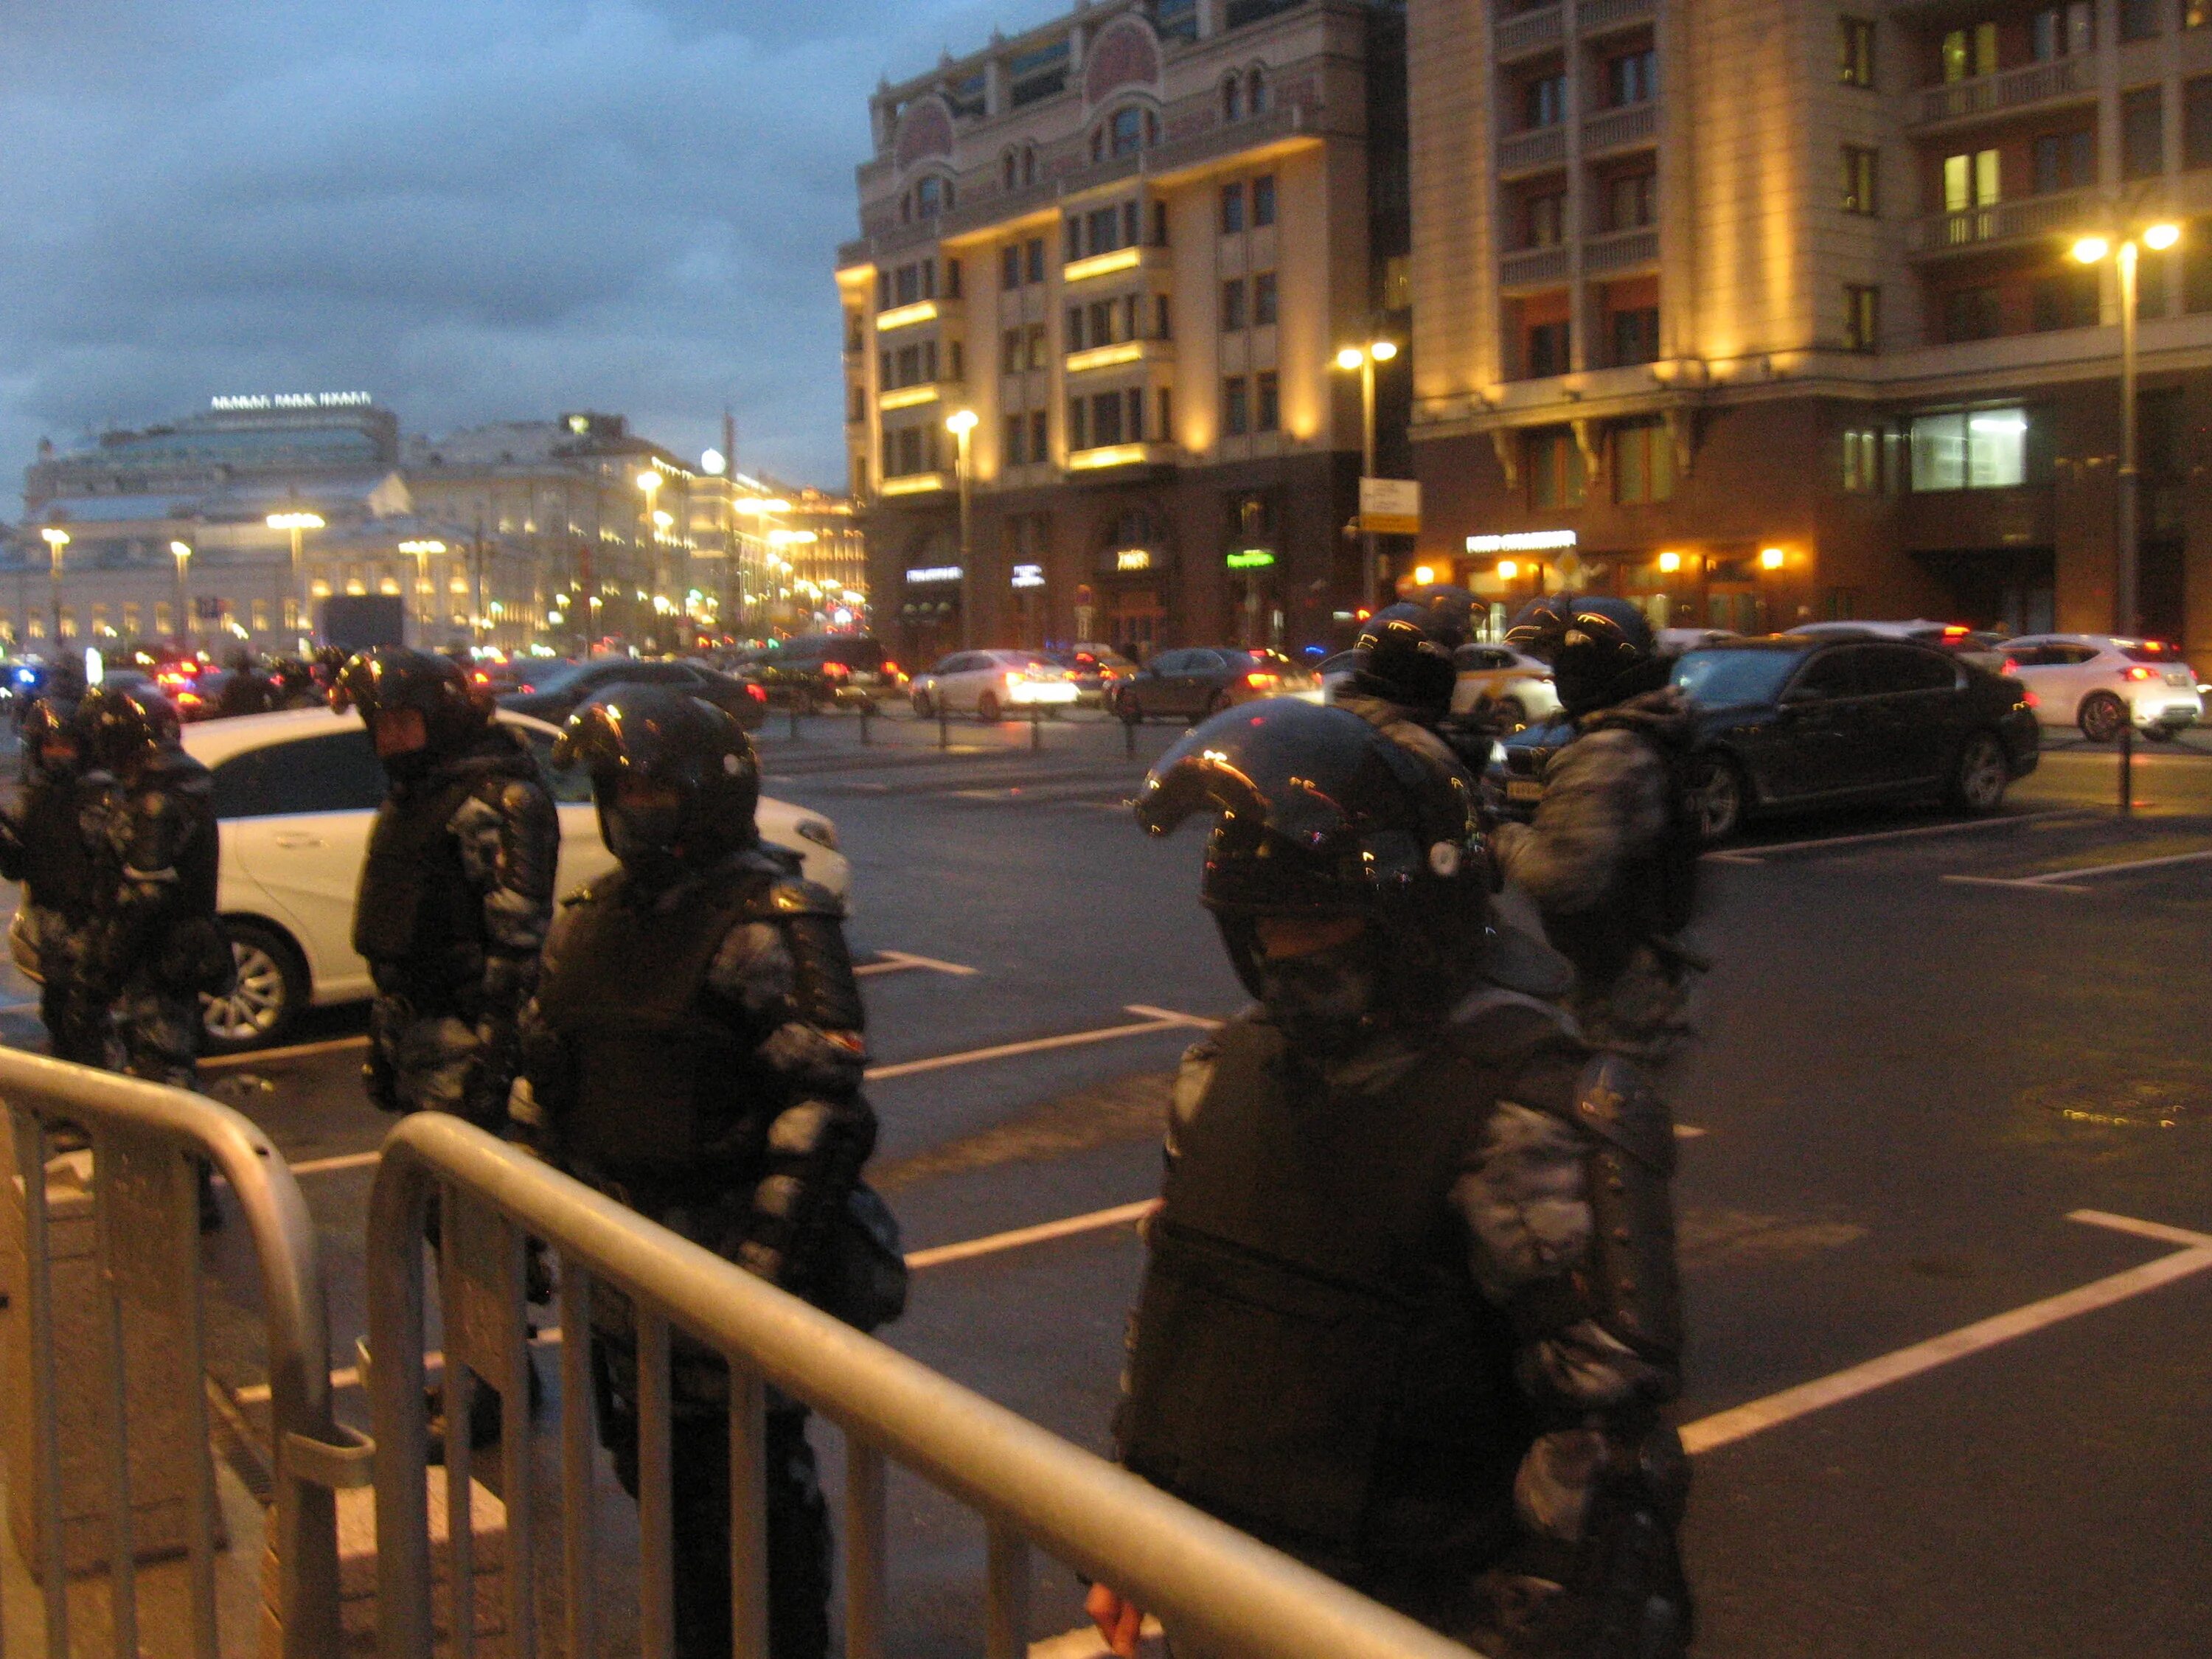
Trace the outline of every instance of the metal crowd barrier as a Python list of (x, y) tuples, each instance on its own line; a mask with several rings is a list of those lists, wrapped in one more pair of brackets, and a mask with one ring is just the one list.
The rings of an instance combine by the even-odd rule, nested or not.
[(593, 1426), (588, 1334), (594, 1285), (619, 1289), (635, 1309), (641, 1412), (640, 1652), (647, 1659), (669, 1655), (672, 1620), (668, 1351), (672, 1327), (719, 1351), (731, 1364), (733, 1606), (739, 1659), (766, 1659), (763, 1413), (768, 1382), (807, 1402), (845, 1434), (847, 1473), (842, 1541), (848, 1659), (880, 1659), (885, 1632), (885, 1468), (893, 1460), (980, 1514), (988, 1530), (986, 1655), (1016, 1659), (1026, 1654), (1031, 1546), (1116, 1587), (1158, 1615), (1179, 1644), (1227, 1659), (1469, 1659), (1468, 1650), (1322, 1576), (836, 1321), (454, 1117), (420, 1113), (391, 1131), (373, 1193), (368, 1255), (382, 1659), (431, 1659), (434, 1638), (425, 1462), (423, 1226), (434, 1194), (441, 1211), (453, 1652), (465, 1656), (473, 1624), (465, 1366), (501, 1391), (503, 1425), (507, 1654), (529, 1659), (537, 1652), (524, 1292), (526, 1237), (543, 1239), (559, 1257), (562, 1342), (561, 1477), (566, 1654), (594, 1656)]
[[(23, 1209), (23, 1272), (29, 1376), (31, 1468), (10, 1468), (10, 1480), (31, 1486), (49, 1659), (68, 1659), (70, 1536), (64, 1510), (66, 1462), (59, 1429), (64, 1389), (100, 1402), (98, 1436), (108, 1514), (104, 1551), (115, 1652), (133, 1659), (140, 1653), (131, 1419), (151, 1418), (172, 1431), (185, 1468), (180, 1531), (187, 1561), (191, 1651), (200, 1659), (217, 1659), (214, 1559), (219, 1522), (208, 1424), (198, 1200), (198, 1164), (208, 1163), (229, 1182), (257, 1255), (265, 1312), (272, 1410), (274, 1604), (263, 1610), (278, 1628), (257, 1634), (287, 1659), (321, 1659), (339, 1650), (339, 1589), (333, 1492), (366, 1457), (366, 1442), (340, 1431), (331, 1418), (325, 1292), (311, 1218), (289, 1167), (265, 1135), (240, 1113), (188, 1091), (0, 1048), (0, 1100), (9, 1111)], [(91, 1316), (97, 1371), (57, 1374), (57, 1301), (46, 1166), (57, 1130), (92, 1150), (94, 1252)], [(155, 1362), (126, 1369), (127, 1348)], [(81, 1310), (63, 1306), (59, 1317), (74, 1322)]]

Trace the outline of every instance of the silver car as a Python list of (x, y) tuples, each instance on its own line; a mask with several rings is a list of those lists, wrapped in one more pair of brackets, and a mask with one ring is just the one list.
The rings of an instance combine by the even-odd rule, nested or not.
[(2002, 671), (2028, 688), (2039, 722), (2047, 726), (2075, 726), (2090, 741), (2108, 741), (2129, 723), (2153, 739), (2167, 739), (2203, 717), (2203, 704), (2197, 674), (2173, 647), (2154, 641), (2073, 634), (2023, 636), (2006, 641)]

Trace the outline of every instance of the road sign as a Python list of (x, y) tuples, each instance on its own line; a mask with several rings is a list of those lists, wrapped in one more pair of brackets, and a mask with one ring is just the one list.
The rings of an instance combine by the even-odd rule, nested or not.
[(1362, 477), (1360, 483), (1360, 529), (1366, 533), (1411, 535), (1420, 532), (1420, 484), (1415, 481)]

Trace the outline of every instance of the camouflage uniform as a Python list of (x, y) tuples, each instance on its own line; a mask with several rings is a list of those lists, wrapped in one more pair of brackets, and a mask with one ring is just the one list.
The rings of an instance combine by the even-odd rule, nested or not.
[(88, 981), (95, 878), (94, 841), (105, 834), (100, 788), (88, 782), (79, 764), (48, 769), (39, 754), (40, 734), (52, 726), (65, 726), (74, 707), (64, 712), (51, 708), (33, 714), (26, 728), (21, 791), (13, 812), (0, 817), (0, 877), (23, 884), (21, 927), (40, 978), (40, 1012), (55, 1057), (95, 1066), (106, 1065), (106, 1010)]

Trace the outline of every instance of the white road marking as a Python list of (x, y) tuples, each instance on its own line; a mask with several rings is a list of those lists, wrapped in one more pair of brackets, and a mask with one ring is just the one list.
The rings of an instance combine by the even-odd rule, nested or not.
[(1156, 1206), (1158, 1200), (1147, 1200), (1060, 1220), (910, 1253), (905, 1258), (908, 1267), (917, 1270), (1135, 1222)]
[(1188, 1025), (1199, 1030), (1212, 1030), (1221, 1029), (1223, 1021), (1146, 1005), (1125, 1005), (1127, 1012), (1152, 1018)]
[(855, 975), (863, 976), (904, 970), (925, 969), (954, 976), (971, 976), (981, 971), (975, 968), (902, 951), (883, 950), (877, 953), (878, 960), (855, 968)]
[(1704, 854), (1704, 861), (1733, 864), (1757, 864), (1775, 854), (1847, 847), (1932, 836), (1955, 834), (1999, 828), (2051, 817), (2094, 816), (2085, 809), (2055, 808), (1992, 817), (1822, 838)]
[(1176, 1029), (1212, 1029), (1215, 1023), (1194, 1016), (1131, 1006), (1129, 1011), (1150, 1016), (1140, 1023), (1064, 1034), (871, 1068), (864, 1075), (868, 1081), (886, 1080), (933, 1071), (1119, 1039), (1154, 1034)]
[(1947, 874), (1942, 879), (1953, 884), (2029, 889), (2064, 892), (2083, 892), (2091, 890), (2079, 884), (2088, 878), (2212, 860), (2212, 849), (2118, 863), (2102, 864), (2044, 872), (2034, 876), (2009, 878)]
[(2212, 1267), (2212, 1236), (2088, 1211), (2076, 1211), (2068, 1218), (2185, 1244), (2185, 1248), (2135, 1267), (1820, 1378), (1699, 1419), (1680, 1430), (1685, 1449), (1695, 1453), (1723, 1445), (2085, 1313), (2097, 1310)]
[(201, 1068), (234, 1066), (261, 1063), (276, 1060), (301, 1057), (368, 1046), (369, 1037), (364, 1035), (205, 1058), (198, 1062)]
[(290, 1165), (290, 1171), (295, 1177), (325, 1174), (375, 1165), (380, 1159), (381, 1150), (372, 1151), (309, 1160)]
[(1677, 1123), (1673, 1127), (1674, 1135), (1678, 1139), (1692, 1139), (1705, 1136), (1709, 1133), (1706, 1129), (1698, 1127)]

